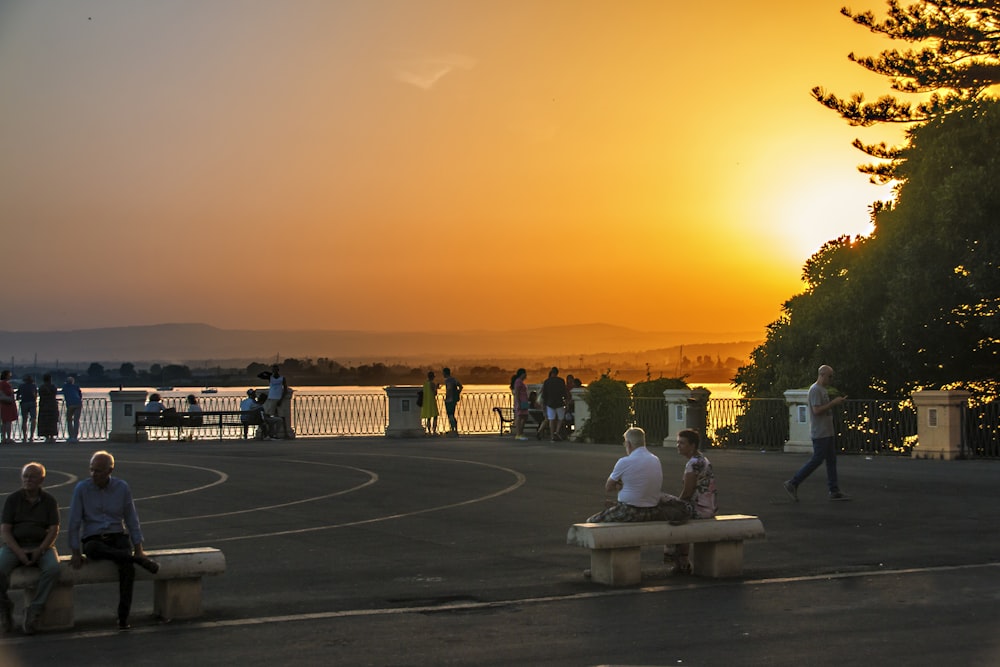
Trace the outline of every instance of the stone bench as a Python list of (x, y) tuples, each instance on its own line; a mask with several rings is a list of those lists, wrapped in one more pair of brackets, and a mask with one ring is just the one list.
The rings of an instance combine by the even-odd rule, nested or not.
[[(145, 554), (159, 564), (159, 571), (154, 575), (136, 565), (136, 581), (150, 580), (154, 581), (154, 615), (165, 620), (196, 618), (202, 614), (202, 577), (224, 574), (226, 565), (223, 552), (214, 548), (191, 548), (187, 549), (148, 550)], [(70, 566), (71, 556), (60, 556), (60, 577), (48, 600), (38, 626), (40, 630), (53, 630), (70, 629), (74, 625), (73, 602), (73, 588), (78, 585), (113, 583), (117, 593), (118, 567), (111, 561), (86, 561), (78, 571)], [(38, 567), (17, 567), (11, 575), (10, 590), (20, 589), (24, 591), (25, 607), (32, 600), (39, 575)], [(115, 613), (112, 606), (108, 613)]]
[(716, 578), (741, 576), (743, 568), (743, 540), (762, 538), (766, 535), (759, 517), (744, 515), (721, 515), (711, 519), (697, 519), (676, 526), (664, 521), (625, 523), (583, 523), (572, 525), (567, 535), (567, 544), (589, 548), (591, 552), (591, 580), (613, 586), (626, 586), (638, 584), (641, 579), (640, 559), (641, 547), (647, 546), (689, 543), (693, 545), (690, 555), (693, 574)]

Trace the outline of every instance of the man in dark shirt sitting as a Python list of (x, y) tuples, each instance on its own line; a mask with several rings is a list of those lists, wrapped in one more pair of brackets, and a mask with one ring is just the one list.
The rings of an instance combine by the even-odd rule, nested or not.
[(0, 624), (6, 634), (13, 628), (12, 610), (14, 605), (7, 594), (11, 574), (17, 566), (38, 566), (41, 572), (32, 602), (25, 610), (23, 628), (25, 634), (33, 634), (45, 604), (59, 576), (58, 556), (53, 545), (59, 531), (59, 514), (57, 500), (42, 489), (46, 473), (45, 466), (36, 462), (29, 462), (21, 470), (22, 488), (8, 496), (3, 508), (0, 529), (3, 545), (0, 549)]

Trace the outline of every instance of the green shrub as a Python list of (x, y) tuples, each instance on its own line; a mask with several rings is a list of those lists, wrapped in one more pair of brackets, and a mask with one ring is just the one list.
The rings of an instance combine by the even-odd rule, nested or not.
[(622, 435), (631, 423), (631, 399), (627, 382), (613, 379), (605, 373), (600, 379), (589, 384), (587, 400), (590, 411), (590, 416), (583, 430), (583, 439), (597, 443), (620, 444), (622, 440)]

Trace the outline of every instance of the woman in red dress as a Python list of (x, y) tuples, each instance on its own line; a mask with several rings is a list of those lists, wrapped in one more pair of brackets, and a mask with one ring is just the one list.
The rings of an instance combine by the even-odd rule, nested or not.
[(11, 377), (11, 370), (3, 370), (0, 374), (0, 421), (2, 421), (2, 433), (0, 433), (0, 443), (5, 444), (10, 444), (13, 442), (12, 437), (12, 425), (18, 420), (18, 412), (15, 400), (15, 392), (9, 381)]

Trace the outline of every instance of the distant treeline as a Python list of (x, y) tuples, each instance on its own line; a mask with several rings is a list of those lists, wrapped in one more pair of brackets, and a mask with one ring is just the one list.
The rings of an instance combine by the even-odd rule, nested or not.
[[(74, 375), (81, 386), (103, 387), (116, 385), (145, 387), (172, 386), (254, 386), (260, 383), (258, 374), (270, 368), (270, 363), (251, 363), (243, 368), (201, 367), (194, 368), (183, 364), (152, 364), (144, 369), (126, 361), (113, 369), (95, 361), (80, 372), (65, 368), (47, 369), (36, 366), (17, 366), (11, 369), (15, 378), (22, 379), (29, 374), (38, 382), (47, 372), (58, 385), (69, 375)], [(428, 370), (435, 370), (440, 378), (441, 366), (417, 366), (376, 363), (348, 366), (323, 357), (314, 360), (289, 358), (280, 362), (282, 371), (292, 386), (377, 386), (422, 383)], [(588, 384), (606, 373), (623, 381), (634, 382), (660, 377), (681, 377), (698, 382), (728, 382), (743, 362), (731, 357), (725, 360), (699, 356), (693, 361), (686, 358), (672, 368), (658, 369), (649, 364), (640, 369), (586, 368), (562, 367), (561, 375), (571, 374)], [(452, 364), (452, 373), (465, 384), (508, 384), (518, 368), (507, 368), (496, 365), (470, 365)], [(529, 382), (540, 382), (547, 376), (550, 365), (525, 364)]]

